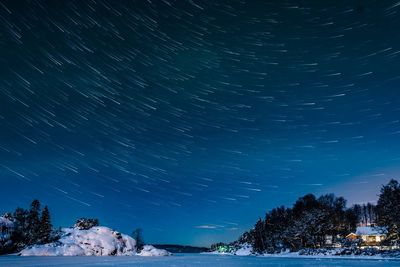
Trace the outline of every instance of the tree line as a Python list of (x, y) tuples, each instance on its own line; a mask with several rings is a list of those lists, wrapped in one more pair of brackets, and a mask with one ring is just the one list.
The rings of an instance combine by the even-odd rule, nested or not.
[(13, 223), (13, 227), (8, 240), (6, 240), (5, 244), (0, 243), (0, 254), (9, 253), (20, 250), (28, 246), (36, 244), (43, 244), (51, 242), (57, 238), (53, 233), (53, 225), (52, 227), (50, 212), (48, 206), (44, 206), (42, 210), (41, 203), (37, 200), (33, 200), (29, 209), (18, 208), (12, 213), (6, 213), (3, 217), (12, 221)]
[[(369, 225), (374, 224), (383, 227), (387, 230), (387, 236), (384, 245), (398, 245), (400, 234), (400, 185), (396, 180), (392, 180), (386, 185), (382, 186), (376, 206), (375, 204), (369, 203), (361, 205), (356, 204), (348, 208), (346, 206), (346, 200), (342, 197), (337, 197), (333, 194), (328, 194), (317, 197), (312, 194), (308, 194), (301, 197), (294, 203), (292, 207), (277, 207), (267, 212), (264, 218), (259, 218), (252, 229), (242, 234), (239, 239), (231, 244), (234, 246), (246, 243), (251, 244), (255, 252), (260, 253), (274, 253), (286, 250), (297, 251), (304, 248), (319, 248), (328, 246), (326, 237), (330, 236), (332, 243), (340, 243), (344, 246), (348, 245), (349, 240), (345, 238), (348, 234), (356, 230), (357, 225)], [(217, 243), (214, 247), (218, 247)]]

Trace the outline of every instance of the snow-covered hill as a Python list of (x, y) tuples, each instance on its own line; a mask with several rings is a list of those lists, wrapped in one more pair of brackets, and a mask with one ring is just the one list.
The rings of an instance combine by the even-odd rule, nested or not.
[[(20, 252), (20, 256), (115, 256), (125, 256), (142, 255), (136, 253), (136, 241), (128, 235), (125, 235), (106, 227), (93, 227), (88, 230), (81, 230), (77, 228), (66, 228), (62, 229), (61, 238), (55, 242), (43, 245), (36, 245), (25, 249)], [(171, 254), (164, 250), (160, 250), (150, 246), (145, 246), (146, 250), (143, 256), (163, 256)]]

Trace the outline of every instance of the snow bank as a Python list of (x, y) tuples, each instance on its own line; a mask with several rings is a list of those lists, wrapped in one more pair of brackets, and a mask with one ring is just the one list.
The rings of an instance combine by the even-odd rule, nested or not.
[(162, 249), (158, 249), (150, 245), (145, 245), (140, 253), (137, 254), (140, 256), (167, 256), (171, 255), (171, 253), (167, 251)]
[(61, 238), (56, 242), (43, 245), (37, 245), (25, 249), (20, 252), (20, 256), (106, 256), (115, 255), (119, 256), (124, 255), (136, 255), (136, 241), (132, 238), (106, 227), (94, 227), (88, 230), (81, 230), (74, 228), (66, 228), (62, 229)]
[(241, 245), (241, 247), (234, 252), (234, 255), (243, 256), (247, 256), (253, 254), (253, 248), (250, 244), (244, 243), (246, 244)]

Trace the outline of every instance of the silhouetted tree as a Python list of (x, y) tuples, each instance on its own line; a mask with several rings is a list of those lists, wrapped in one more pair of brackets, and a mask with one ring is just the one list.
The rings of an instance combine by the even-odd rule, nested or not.
[(42, 212), (41, 218), (40, 221), (40, 238), (39, 243), (48, 243), (51, 241), (52, 227), (49, 209), (48, 210), (48, 206), (45, 206)]
[(274, 209), (267, 213), (265, 219), (265, 244), (267, 252), (272, 252), (279, 251), (283, 249), (287, 246), (288, 241), (285, 235), (286, 229), (290, 226), (291, 222), (291, 214), (292, 214), (291, 210), (286, 208), (282, 206)]
[[(13, 222), (12, 230), (8, 232), (9, 238), (7, 241), (7, 251), (0, 249), (0, 254), (5, 253), (11, 253), (19, 251), (30, 245), (48, 243), (57, 239), (57, 235), (53, 235), (50, 212), (46, 205), (41, 212), (41, 203), (36, 199), (32, 201), (29, 211), (22, 208), (17, 208), (12, 214), (10, 213), (2, 216)], [(1, 246), (1, 236), (0, 238), (0, 248)]]
[(136, 245), (138, 253), (139, 252), (142, 250), (144, 245), (145, 245), (142, 233), (142, 229), (141, 228), (137, 228), (132, 232), (132, 236), (136, 241)]
[(356, 205), (346, 210), (346, 200), (342, 197), (337, 197), (333, 194), (329, 194), (323, 195), (317, 198), (312, 194), (307, 194), (296, 201), (292, 208), (279, 207), (273, 209), (266, 214), (264, 221), (259, 219), (253, 229), (246, 233), (246, 238), (242, 235), (239, 240), (243, 242), (250, 239), (255, 252), (265, 252), (272, 253), (281, 251), (285, 249), (290, 249), (294, 251), (304, 248), (314, 248), (326, 246), (326, 242), (328, 237), (334, 242), (338, 242), (351, 231), (355, 231), (358, 222), (361, 216), (361, 206)]
[(17, 250), (19, 250), (25, 247), (27, 243), (28, 233), (28, 217), (29, 211), (26, 210), (18, 207), (15, 211), (13, 215), (15, 222), (14, 231), (12, 237), (12, 242), (14, 243), (16, 251)]
[(344, 220), (345, 226), (345, 231), (346, 233), (355, 232), (356, 230), (357, 225), (360, 221), (361, 215), (361, 206), (357, 204), (355, 204), (350, 208), (345, 211), (345, 222)]
[(265, 225), (262, 219), (260, 218), (257, 222), (254, 228), (254, 240), (253, 249), (257, 252), (262, 252), (266, 249), (265, 242), (266, 244), (265, 235)]
[(36, 243), (40, 238), (40, 211), (41, 213), (40, 207), (41, 203), (36, 199), (32, 201), (30, 209), (27, 218), (27, 229), (26, 238), (27, 236), (26, 243), (27, 245), (31, 245)]
[(252, 244), (254, 243), (254, 239), (253, 236), (252, 231), (247, 231), (245, 232), (239, 237), (238, 242), (240, 244), (245, 244), (243, 243)]
[(377, 214), (377, 224), (381, 226), (387, 227), (388, 232), (387, 241), (397, 243), (399, 239), (400, 235), (400, 188), (399, 183), (395, 180), (391, 180), (388, 184), (382, 187), (380, 193), (376, 208)]

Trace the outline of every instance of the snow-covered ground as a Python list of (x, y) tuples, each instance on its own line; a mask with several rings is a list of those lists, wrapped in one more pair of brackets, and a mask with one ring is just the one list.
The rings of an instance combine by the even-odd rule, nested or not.
[(254, 266), (292, 266), (306, 267), (315, 266), (325, 267), (334, 266), (375, 267), (384, 267), (400, 266), (400, 261), (390, 260), (358, 259), (336, 258), (300, 258), (266, 257), (244, 256), (246, 257), (223, 255), (197, 254), (180, 254), (168, 257), (132, 257), (128, 256), (124, 257), (29, 257), (7, 256), (0, 257), (0, 266), (5, 267), (37, 267), (56, 266), (61, 267), (82, 266), (86, 267), (95, 266), (100, 266), (104, 267), (113, 266), (119, 266), (123, 267), (132, 266), (164, 267), (171, 266), (180, 267), (178, 266), (209, 267), (231, 267)]
[(247, 256), (252, 254), (253, 253), (253, 249), (251, 245), (249, 244), (243, 244), (237, 251), (236, 249), (235, 255), (240, 256)]
[(21, 256), (132, 256), (136, 255), (141, 256), (165, 256), (169, 255), (168, 251), (157, 249), (151, 246), (145, 246), (143, 251), (137, 255), (136, 250), (136, 241), (128, 235), (125, 235), (106, 227), (102, 227), (93, 227), (88, 230), (82, 230), (75, 228), (66, 228), (62, 229), (61, 238), (57, 241), (49, 244), (41, 245), (36, 245), (32, 247), (24, 249), (20, 253)]

